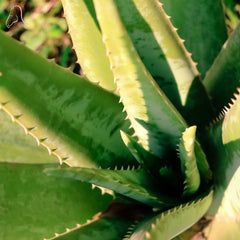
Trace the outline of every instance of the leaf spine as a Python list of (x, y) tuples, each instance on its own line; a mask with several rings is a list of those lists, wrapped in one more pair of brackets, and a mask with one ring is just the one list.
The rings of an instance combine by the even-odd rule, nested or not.
[(165, 4), (159, 1), (158, 4), (159, 2), (160, 7), (161, 7)]
[(149, 232), (147, 230), (145, 234), (145, 235), (148, 240), (151, 236)]
[(35, 127), (30, 127), (26, 129), (29, 131), (29, 132), (33, 130)]
[(16, 121), (15, 117), (11, 115), (10, 118), (11, 116), (11, 121), (14, 122)]
[(152, 229), (155, 229), (156, 226), (153, 222), (151, 225)]
[(45, 142), (43, 141), (47, 140), (47, 138), (43, 138), (39, 140), (41, 141), (39, 142)]
[(18, 119), (23, 115), (21, 114), (17, 115), (14, 116), (15, 119)]
[[(1, 103), (3, 107), (4, 106), (7, 105), (10, 101), (11, 100), (7, 101)], [(10, 114), (10, 113), (9, 112), (9, 114)]]

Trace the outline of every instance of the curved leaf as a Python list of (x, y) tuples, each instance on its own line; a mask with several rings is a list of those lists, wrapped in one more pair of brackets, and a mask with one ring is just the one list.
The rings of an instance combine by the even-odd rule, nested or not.
[(162, 240), (171, 239), (179, 234), (191, 226), (203, 216), (209, 207), (211, 203), (212, 199), (212, 191), (208, 192), (204, 195), (199, 197), (196, 200), (169, 210), (144, 221), (137, 225), (136, 229), (135, 229), (131, 235), (124, 239), (129, 240), (143, 240), (147, 239), (154, 240)]
[(174, 200), (174, 198), (170, 197), (163, 193), (163, 188), (150, 177), (143, 169), (131, 170), (120, 170), (98, 169), (78, 168), (74, 168), (52, 169), (46, 169), (47, 174), (60, 177), (71, 178), (78, 180), (87, 182), (107, 188), (115, 191), (118, 193), (154, 207), (160, 207), (173, 206), (180, 200)]
[(26, 132), (36, 138), (37, 142), (47, 148), (50, 153), (54, 154), (62, 161), (66, 161), (69, 165), (76, 166), (99, 166), (106, 167), (118, 165), (128, 165), (133, 159), (126, 149), (121, 139), (120, 133), (120, 129), (127, 131), (129, 125), (128, 121), (123, 120), (127, 116), (121, 112), (122, 105), (118, 103), (118, 98), (112, 94), (91, 83), (84, 78), (76, 75), (42, 58), (11, 38), (7, 37), (4, 33), (0, 32), (0, 57), (1, 61), (0, 68), (0, 99), (1, 107), (11, 116), (13, 120), (22, 125)]
[(181, 166), (182, 172), (184, 176), (184, 191), (183, 195), (186, 196), (194, 194), (198, 189), (200, 185), (200, 174), (198, 168), (195, 154), (194, 149), (195, 142), (196, 126), (193, 126), (186, 129), (180, 141), (179, 148), (179, 154), (181, 162)]
[(148, 70), (157, 82), (159, 86), (190, 125), (197, 124), (204, 124), (208, 122), (212, 119), (212, 110), (209, 98), (200, 79), (198, 70), (196, 69), (196, 65), (192, 60), (183, 43), (184, 40), (180, 39), (168, 16), (165, 13), (160, 3), (156, 0), (124, 0), (126, 1), (117, 0), (116, 3), (120, 15), (128, 33), (141, 59)]
[(211, 96), (214, 107), (216, 108), (218, 113), (222, 110), (222, 108), (228, 104), (233, 96), (233, 93), (236, 92), (236, 88), (240, 86), (239, 80), (240, 78), (240, 54), (238, 54), (240, 48), (239, 44), (240, 40), (240, 23), (228, 40), (224, 45), (219, 55), (216, 59), (214, 63), (208, 72), (204, 80), (204, 83), (209, 94)]
[[(141, 145), (136, 142), (134, 138), (125, 133), (121, 131), (121, 134), (124, 142), (132, 154), (142, 166), (145, 171), (159, 180), (162, 184), (167, 186), (168, 194), (172, 195), (173, 191), (176, 197), (181, 191), (182, 193), (182, 183), (183, 181), (181, 172), (179, 170), (178, 162), (171, 161), (171, 162), (164, 159), (159, 158), (156, 156), (145, 150)], [(171, 157), (170, 152), (169, 154), (169, 158)]]
[(163, 7), (167, 14), (172, 17), (171, 21), (175, 27), (179, 28), (178, 35), (179, 33), (180, 37), (186, 40), (185, 44), (188, 51), (192, 52), (192, 59), (198, 63), (198, 68), (203, 77), (204, 77), (207, 71), (210, 67), (221, 49), (222, 46), (227, 39), (227, 28), (226, 28), (222, 1), (194, 0), (159, 0), (164, 3)]
[(206, 151), (212, 167), (214, 179), (215, 188), (214, 199), (212, 206), (209, 210), (209, 214), (212, 215), (216, 213), (226, 216), (231, 217), (236, 217), (240, 215), (240, 190), (238, 182), (239, 180), (240, 174), (239, 170), (240, 166), (240, 129), (239, 125), (240, 111), (240, 99), (239, 95), (235, 95), (237, 100), (233, 100), (234, 104), (229, 109), (225, 108), (225, 114), (220, 121), (214, 124), (209, 128), (206, 136), (207, 138)]
[(145, 170), (149, 171), (158, 175), (159, 171), (159, 169), (165, 165), (166, 165), (166, 162), (165, 162), (161, 159), (155, 156), (149, 152), (144, 149), (141, 145), (137, 143), (135, 139), (127, 134), (125, 132), (121, 131), (121, 135), (124, 142), (127, 147), (132, 154), (139, 163), (140, 164), (145, 168)]
[(49, 155), (46, 149), (42, 146), (37, 146), (37, 143), (33, 140), (31, 136), (25, 134), (23, 129), (17, 124), (12, 122), (10, 117), (4, 112), (0, 110), (0, 137), (1, 135), (0, 142), (0, 162), (29, 163), (36, 163), (34, 164), (43, 163), (57, 163), (58, 159), (54, 157)]
[(64, 8), (65, 16), (67, 20), (70, 33), (73, 41), (74, 47), (78, 57), (78, 60), (84, 72), (89, 80), (93, 82), (97, 83), (104, 88), (111, 91), (116, 90), (116, 86), (114, 83), (114, 78), (112, 73), (110, 69), (110, 64), (108, 59), (106, 55), (106, 50), (104, 45), (102, 41), (101, 34), (96, 23), (94, 19), (90, 13), (87, 5), (84, 0), (73, 0), (69, 1), (65, 0), (61, 0)]
[(175, 150), (176, 144), (186, 126), (186, 124), (181, 116), (177, 111), (158, 86), (144, 66), (133, 45), (119, 16), (116, 5), (113, 0), (102, 1), (96, 0), (94, 2), (96, 11), (102, 32), (103, 37), (111, 64), (114, 75), (123, 104), (126, 111), (138, 138), (145, 149), (150, 151), (157, 156), (163, 157), (164, 153), (164, 148), (162, 145), (164, 141), (168, 141), (168, 147)]
[(44, 237), (51, 236), (55, 232), (61, 232), (65, 231), (66, 224), (70, 227), (74, 226), (78, 223), (83, 223), (97, 213), (104, 210), (112, 199), (109, 195), (102, 196), (99, 190), (92, 190), (90, 184), (82, 183), (69, 179), (62, 179), (46, 176), (43, 172), (43, 168), (56, 166), (59, 164), (22, 164), (0, 163), (0, 239), (9, 240), (16, 239), (20, 240), (33, 239), (43, 239)]
[(56, 237), (51, 238), (45, 240), (79, 240), (77, 239), (86, 240), (122, 240), (122, 238), (127, 230), (127, 229), (131, 222), (126, 220), (114, 217), (112, 217), (106, 216), (108, 217), (104, 217), (89, 221), (86, 224), (80, 225), (72, 229), (67, 229), (66, 233), (57, 234)]

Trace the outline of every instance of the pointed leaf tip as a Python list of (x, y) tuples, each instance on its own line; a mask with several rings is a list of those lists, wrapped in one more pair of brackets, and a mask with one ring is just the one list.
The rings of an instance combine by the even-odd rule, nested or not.
[(184, 191), (183, 195), (185, 196), (194, 194), (198, 189), (200, 185), (200, 174), (198, 169), (196, 157), (195, 152), (195, 142), (196, 126), (192, 126), (192, 127), (187, 128), (183, 134), (181, 140), (180, 138), (179, 150), (179, 154), (181, 162), (181, 168), (185, 179), (184, 182)]

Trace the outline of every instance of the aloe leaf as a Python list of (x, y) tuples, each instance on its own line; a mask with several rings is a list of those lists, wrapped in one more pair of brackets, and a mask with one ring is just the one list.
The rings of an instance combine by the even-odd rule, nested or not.
[(200, 173), (201, 178), (201, 182), (205, 184), (208, 184), (212, 179), (212, 172), (210, 168), (210, 165), (207, 159), (207, 157), (200, 144), (196, 139), (195, 141), (195, 147), (194, 147), (197, 163), (198, 168)]
[(240, 100), (239, 95), (235, 95), (236, 99), (231, 100), (235, 103), (230, 105), (230, 109), (225, 108), (225, 115), (221, 119), (221, 120), (211, 126), (208, 130), (206, 137), (211, 140), (212, 144), (211, 146), (207, 141), (206, 151), (212, 167), (214, 179), (215, 190), (215, 194), (213, 203), (209, 211), (210, 215), (217, 213), (228, 216), (232, 217), (236, 217), (240, 215), (240, 201), (239, 194), (240, 190), (238, 182), (240, 175), (239, 169), (240, 165), (239, 149), (240, 143), (240, 130), (239, 126), (240, 110)]
[(46, 240), (75, 240), (79, 239), (84, 240), (122, 240), (122, 238), (127, 230), (127, 229), (131, 222), (126, 220), (114, 217), (107, 216), (105, 217), (104, 217), (93, 220), (88, 221), (86, 224), (80, 225), (72, 229), (67, 229), (67, 231), (63, 233), (55, 235), (57, 236)]
[(119, 13), (133, 44), (146, 67), (157, 82), (159, 86), (190, 125), (197, 124), (204, 124), (210, 121), (212, 117), (212, 110), (209, 98), (200, 79), (198, 71), (195, 64), (190, 57), (191, 55), (185, 48), (183, 42), (185, 40), (180, 39), (175, 28), (164, 11), (160, 3), (156, 0), (145, 1), (143, 0), (127, 0), (125, 1), (117, 0), (116, 3)]
[(153, 154), (162, 157), (164, 149), (162, 145), (164, 142), (168, 141), (169, 148), (175, 149), (176, 144), (180, 136), (182, 131), (184, 131), (186, 124), (181, 116), (177, 111), (158, 86), (146, 69), (140, 59), (126, 31), (118, 13), (115, 3), (111, 0), (105, 1), (94, 1), (96, 11), (101, 29), (102, 29), (103, 40), (106, 46), (111, 65), (121, 98), (122, 102), (137, 136), (140, 141), (142, 146), (147, 150), (151, 150)]
[[(216, 212), (214, 217), (209, 226), (204, 230), (204, 234), (208, 240), (223, 240), (227, 239), (231, 240), (240, 239), (240, 218), (239, 220), (240, 212), (240, 189), (239, 185), (240, 177), (240, 170), (239, 157), (236, 156), (240, 152), (235, 150), (232, 154), (228, 154), (231, 151), (229, 147), (233, 148), (234, 145), (229, 145), (226, 150), (226, 155), (224, 154), (225, 165), (221, 166), (222, 170), (216, 173), (222, 174), (222, 182), (219, 182), (220, 176), (217, 177), (216, 182), (216, 189), (215, 198), (213, 203), (208, 214), (211, 215)], [(235, 145), (239, 150), (239, 143)], [(220, 163), (224, 163), (222, 158)], [(231, 163), (227, 163), (228, 160)], [(226, 168), (224, 173), (224, 167)]]
[(118, 193), (154, 207), (161, 207), (172, 206), (177, 203), (173, 198), (165, 196), (167, 194), (161, 194), (161, 188), (158, 183), (154, 182), (150, 175), (147, 174), (143, 169), (129, 170), (119, 170), (101, 169), (97, 169), (79, 168), (73, 167), (75, 168), (51, 169), (47, 169), (46, 173), (50, 175), (68, 178), (72, 178), (78, 180), (87, 182), (113, 190)]
[(137, 142), (134, 138), (125, 133), (126, 132), (121, 131), (120, 133), (125, 144), (128, 148), (129, 150), (135, 158), (146, 170), (150, 170), (153, 173), (159, 173), (159, 169), (168, 163), (166, 163), (166, 162), (147, 151), (139, 144)]
[(0, 158), (0, 162), (29, 163), (57, 163), (58, 159), (54, 157), (49, 155), (46, 149), (42, 146), (37, 146), (37, 143), (32, 141), (33, 140), (31, 136), (25, 134), (23, 129), (16, 123), (12, 123), (11, 119), (5, 112), (1, 111), (0, 114), (0, 154), (1, 152)]
[(180, 37), (186, 40), (185, 44), (187, 49), (193, 54), (192, 56), (193, 60), (199, 64), (197, 66), (203, 78), (220, 51), (222, 46), (227, 39), (227, 28), (226, 28), (222, 1), (214, 1), (202, 0), (198, 1), (190, 0), (159, 0), (164, 3), (163, 7), (166, 12), (172, 17), (171, 21), (175, 27), (179, 28), (178, 33)]
[(223, 107), (227, 105), (232, 97), (234, 92), (236, 92), (236, 88), (240, 86), (239, 82), (240, 76), (240, 58), (239, 54), (236, 54), (240, 49), (239, 43), (240, 39), (240, 23), (228, 40), (224, 45), (219, 55), (216, 59), (214, 63), (208, 72), (204, 80), (204, 83), (209, 94), (211, 96), (214, 107), (216, 108), (218, 113), (222, 110)]
[[(176, 162), (172, 161), (173, 162), (166, 161), (165, 159), (161, 159), (147, 151), (139, 144), (138, 144), (134, 138), (125, 133), (121, 131), (121, 134), (124, 142), (127, 147), (132, 154), (137, 160), (146, 172), (160, 180), (162, 184), (167, 185), (167, 187), (171, 195), (173, 191), (174, 192), (177, 193), (182, 192), (182, 183), (183, 181), (182, 176), (179, 170), (178, 163), (176, 168)], [(174, 179), (174, 181), (171, 180)]]
[[(225, 187), (226, 181), (221, 184), (217, 185), (216, 190), (215, 198), (219, 201), (220, 198), (220, 205), (217, 205), (217, 211), (213, 219), (209, 225), (204, 231), (204, 235), (206, 236), (208, 240), (223, 240), (227, 239), (231, 240), (240, 239), (240, 217), (239, 219), (240, 213), (240, 189), (239, 185), (240, 177), (240, 173), (239, 158), (238, 161), (238, 166), (236, 166), (236, 158), (235, 161), (235, 165), (231, 166), (230, 163), (226, 171), (226, 177), (228, 180), (228, 185)], [(215, 201), (213, 203), (212, 209), (216, 209), (216, 204), (219, 202)], [(210, 214), (214, 213), (211, 210), (209, 213)], [(233, 159), (228, 159), (231, 161)], [(222, 199), (219, 197), (222, 196)]]
[(128, 132), (129, 123), (123, 119), (127, 116), (121, 112), (122, 105), (118, 103), (118, 98), (111, 93), (104, 90), (100, 87), (89, 82), (84, 77), (80, 77), (42, 58), (11, 38), (7, 37), (4, 33), (0, 32), (0, 58), (2, 59), (0, 67), (0, 98), (1, 108), (5, 111), (19, 124), (24, 128), (26, 133), (31, 135), (37, 140), (38, 144), (45, 146), (48, 150), (50, 154), (54, 154), (62, 161), (66, 161), (69, 165), (76, 166), (86, 166), (91, 167), (98, 166), (107, 167), (117, 165), (128, 165), (134, 159), (126, 150), (126, 148), (121, 139), (120, 133), (120, 129)]
[(112, 199), (110, 195), (101, 195), (100, 190), (96, 189), (92, 190), (91, 185), (70, 179), (61, 179), (47, 176), (43, 172), (43, 168), (56, 166), (59, 164), (24, 164), (0, 163), (0, 224), (1, 228), (0, 235), (0, 239), (9, 240), (16, 239), (20, 240), (33, 239), (41, 239), (52, 236), (53, 232), (65, 232), (66, 222), (70, 228), (76, 226), (76, 223), (82, 224), (83, 223), (97, 213), (104, 210)]
[(154, 240), (162, 240), (171, 239), (179, 234), (191, 226), (201, 218), (205, 213), (209, 207), (211, 203), (212, 199), (212, 191), (208, 192), (193, 201), (183, 205), (174, 208), (159, 214), (151, 218), (145, 220), (137, 225), (134, 231), (127, 236), (124, 240), (143, 240), (147, 239)]
[(172, 240), (200, 240), (203, 236), (203, 228), (208, 224), (210, 220), (206, 217), (202, 217), (204, 218), (199, 219), (199, 221), (197, 222), (188, 229), (184, 231), (179, 235), (173, 238)]
[(183, 195), (186, 196), (194, 194), (198, 189), (200, 185), (200, 174), (197, 166), (197, 162), (194, 150), (195, 140), (196, 130), (196, 126), (193, 126), (186, 129), (180, 141), (179, 148), (179, 154), (181, 162), (181, 166), (182, 172), (184, 176), (184, 190)]
[(108, 59), (106, 55), (106, 50), (102, 40), (100, 31), (89, 10), (89, 6), (91, 1), (77, 0), (70, 1), (62, 0), (62, 3), (64, 8), (65, 16), (67, 20), (69, 29), (75, 50), (77, 54), (78, 60), (82, 68), (84, 73), (90, 81), (97, 83), (104, 88), (111, 91), (116, 90), (116, 86), (114, 83), (114, 78), (112, 73), (110, 69), (110, 64)]
[[(196, 129), (194, 129), (195, 127), (194, 126), (189, 128), (183, 133), (183, 137), (180, 141), (180, 146), (179, 144), (180, 151), (180, 155), (181, 163), (186, 165), (187, 166), (182, 166), (183, 169), (188, 170), (191, 172), (190, 169), (193, 170), (196, 175), (192, 174), (191, 173), (188, 177), (192, 176), (191, 177), (195, 178), (192, 183), (195, 184), (198, 182), (198, 176), (197, 171), (199, 172), (200, 176), (200, 180), (201, 184), (205, 186), (209, 186), (209, 184), (212, 180), (212, 172), (205, 153), (202, 148), (202, 147), (199, 142), (196, 138), (195, 133)], [(190, 154), (187, 157), (185, 154), (187, 149), (191, 151), (186, 154)], [(197, 169), (195, 169), (195, 163), (194, 165), (195, 160), (197, 165)], [(194, 146), (192, 145), (192, 141), (194, 141)], [(189, 162), (187, 161), (190, 160)]]

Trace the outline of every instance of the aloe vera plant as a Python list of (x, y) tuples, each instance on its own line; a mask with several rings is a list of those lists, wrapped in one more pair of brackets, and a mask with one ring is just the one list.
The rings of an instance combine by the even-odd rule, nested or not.
[[(194, 233), (186, 230), (205, 216), (211, 220), (210, 224), (200, 231), (209, 240), (240, 239), (240, 229), (239, 165), (240, 130), (238, 122), (240, 115), (239, 95), (240, 59), (240, 25), (228, 39), (221, 1), (165, 0), (161, 2), (154, 0), (62, 0), (66, 19), (75, 50), (84, 75), (78, 76), (33, 52), (0, 31), (0, 106), (2, 110), (0, 126), (1, 136), (0, 148), (1, 152), (0, 165), (1, 180), (0, 186), (0, 233), (2, 239), (31, 239), (78, 240), (92, 239), (116, 240), (120, 239), (141, 240), (190, 239)], [(90, 184), (97, 189), (90, 190)], [(9, 224), (13, 220), (14, 228)]]

